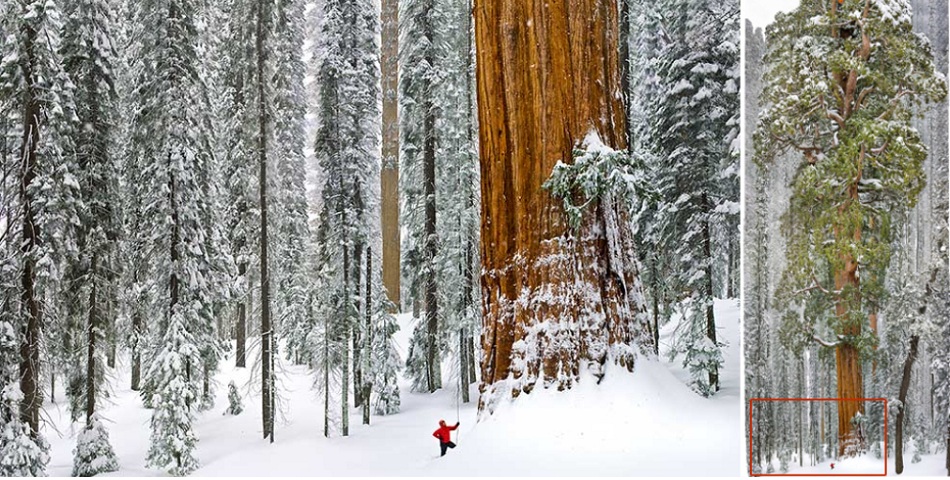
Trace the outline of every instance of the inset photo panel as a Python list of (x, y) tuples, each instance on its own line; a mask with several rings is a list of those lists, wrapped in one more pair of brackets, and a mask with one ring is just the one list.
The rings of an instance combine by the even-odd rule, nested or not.
[(747, 473), (755, 476), (793, 474), (947, 476), (950, 463), (950, 297), (948, 281), (948, 153), (947, 92), (948, 8), (946, 0), (784, 0), (744, 3), (745, 45), (744, 282), (744, 319)]

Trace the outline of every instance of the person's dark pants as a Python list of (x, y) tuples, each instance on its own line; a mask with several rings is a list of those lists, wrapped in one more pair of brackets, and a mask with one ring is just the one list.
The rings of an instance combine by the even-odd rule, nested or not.
[(450, 442), (442, 442), (440, 441), (441, 452), (441, 456), (444, 456), (449, 448), (455, 448), (456, 446), (453, 442), (449, 441)]

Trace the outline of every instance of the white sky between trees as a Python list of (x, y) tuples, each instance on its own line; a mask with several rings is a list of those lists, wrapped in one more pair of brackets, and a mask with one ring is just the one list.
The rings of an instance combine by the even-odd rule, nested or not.
[(741, 2), (741, 10), (743, 18), (749, 19), (752, 23), (754, 27), (759, 27), (763, 28), (772, 23), (777, 12), (787, 12), (799, 6), (800, 0), (745, 0)]

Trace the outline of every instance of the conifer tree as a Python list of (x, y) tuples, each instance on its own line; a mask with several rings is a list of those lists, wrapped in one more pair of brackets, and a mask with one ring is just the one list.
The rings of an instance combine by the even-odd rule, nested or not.
[[(900, 1), (873, 2), (809, 0), (789, 14), (780, 14), (768, 30), (767, 71), (763, 97), (770, 106), (760, 117), (756, 138), (756, 161), (771, 163), (786, 151), (797, 152), (799, 161), (787, 223), (790, 236), (787, 254), (789, 262), (777, 301), (787, 304), (803, 298), (820, 302), (822, 311), (834, 314), (807, 317), (800, 327), (803, 334), (836, 351), (839, 398), (864, 398), (862, 364), (877, 341), (869, 320), (882, 299), (884, 270), (890, 260), (890, 212), (915, 203), (923, 184), (922, 163), (927, 153), (918, 133), (909, 123), (915, 114), (912, 107), (946, 98), (946, 82), (935, 71), (930, 45), (911, 30), (910, 5)], [(852, 419), (865, 408), (858, 402), (843, 402), (838, 411), (839, 454), (864, 449), (863, 440), (852, 428)], [(827, 323), (833, 336), (821, 339), (817, 323)]]

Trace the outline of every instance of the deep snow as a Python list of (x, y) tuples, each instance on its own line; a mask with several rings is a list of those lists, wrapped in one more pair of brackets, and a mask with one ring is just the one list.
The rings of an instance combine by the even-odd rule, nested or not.
[[(800, 467), (797, 461), (790, 465), (788, 473), (795, 474), (859, 474), (864, 475), (875, 474), (879, 475), (884, 473), (884, 460), (874, 458), (871, 454), (858, 457), (827, 460), (812, 467), (807, 459), (804, 466)], [(938, 454), (922, 455), (920, 463), (912, 463), (913, 453), (913, 445), (909, 445), (904, 454), (904, 467), (903, 476), (919, 476), (946, 477), (945, 456), (944, 451)], [(895, 462), (892, 451), (891, 456), (888, 460), (887, 469), (887, 476), (895, 476)], [(830, 469), (833, 462), (835, 469)], [(776, 460), (775, 465), (779, 465)]]
[[(402, 412), (388, 417), (374, 416), (370, 426), (361, 425), (360, 411), (351, 408), (350, 437), (341, 437), (335, 428), (330, 439), (323, 437), (323, 400), (311, 387), (315, 376), (303, 366), (279, 365), (280, 416), (273, 445), (261, 438), (260, 400), (250, 376), (257, 371), (251, 364), (248, 369), (235, 369), (231, 358), (224, 360), (217, 378), (216, 406), (198, 416), (195, 426), (199, 441), (196, 451), (202, 467), (194, 474), (202, 476), (324, 476), (328, 475), (471, 476), (599, 475), (736, 476), (742, 469), (742, 437), (739, 374), (739, 308), (736, 300), (717, 301), (715, 310), (721, 338), (727, 343), (721, 391), (711, 399), (702, 398), (687, 387), (688, 375), (677, 363), (640, 358), (633, 374), (612, 367), (601, 385), (586, 377), (569, 392), (537, 390), (501, 407), (490, 417), (476, 423), (477, 386), (471, 386), (472, 403), (459, 405), (450, 366), (444, 365), (446, 388), (431, 395), (410, 393), (407, 380), (401, 380)], [(120, 363), (118, 376), (112, 379), (114, 393), (101, 412), (121, 467), (118, 476), (156, 476), (164, 472), (144, 468), (148, 444), (150, 411), (142, 407), (138, 395), (128, 388), (128, 366)], [(70, 475), (77, 427), (70, 427), (66, 403), (60, 394), (56, 404), (47, 403), (44, 432), (51, 444), (50, 476)], [(440, 418), (451, 422), (461, 421), (456, 437), (459, 446), (440, 459), (437, 441), (431, 436)], [(227, 407), (227, 383), (232, 380), (240, 387), (246, 409), (238, 416), (222, 415)], [(412, 328), (410, 315), (402, 315), (396, 340), (404, 355)], [(662, 329), (661, 352), (669, 347), (672, 326)]]

